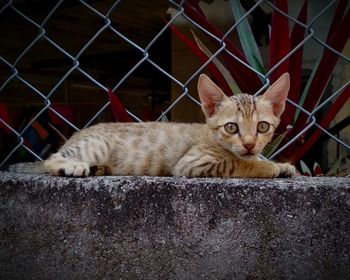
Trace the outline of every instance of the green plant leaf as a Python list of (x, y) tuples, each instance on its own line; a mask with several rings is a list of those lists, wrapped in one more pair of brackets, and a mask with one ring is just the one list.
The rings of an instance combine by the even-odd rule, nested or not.
[[(252, 32), (247, 17), (238, 24), (237, 29), (240, 41), (245, 55), (250, 65), (256, 70), (261, 73), (265, 73), (260, 52)], [(234, 18), (236, 22), (240, 20), (246, 13), (239, 0), (231, 0), (231, 5)]]
[(161, 122), (169, 122), (169, 120), (166, 115), (163, 115), (161, 119)]
[[(321, 57), (318, 57), (316, 62), (315, 63), (311, 73), (303, 91), (301, 95), (300, 99), (298, 103), (299, 106), (302, 107), (308, 94), (309, 89), (312, 81), (314, 78), (317, 71), (317, 69), (321, 59)], [(294, 117), (293, 123), (295, 123), (298, 118), (300, 111), (301, 110), (297, 109)]]
[[(204, 52), (200, 50), (198, 46), (179, 31), (175, 26), (171, 24), (170, 26), (169, 26), (172, 31), (189, 49), (194, 52), (194, 53), (204, 64), (209, 58)], [(232, 94), (232, 90), (221, 73), (217, 68), (214, 63), (210, 62), (207, 67), (210, 72), (213, 76), (214, 76), (218, 83), (222, 88), (227, 95), (231, 95)]]
[(312, 176), (311, 170), (309, 168), (301, 159), (300, 161), (300, 165), (302, 173), (302, 175), (307, 176)]
[(276, 137), (270, 144), (268, 144), (264, 150), (263, 155), (267, 158), (268, 158), (276, 151), (278, 147), (285, 137), (289, 130), (286, 130), (281, 134)]
[[(259, 78), (252, 70), (248, 68), (236, 59), (233, 58), (232, 55), (236, 56), (239, 59), (245, 63), (249, 63), (244, 55), (227, 37), (223, 40), (226, 45), (226, 51), (221, 53), (223, 58), (225, 59), (225, 64), (227, 68), (238, 85), (242, 92), (249, 93), (255, 93), (261, 88), (263, 84)], [(186, 15), (209, 32), (218, 38), (223, 38), (225, 35), (211, 22), (206, 17), (198, 4), (198, 1), (184, 1), (183, 7)], [(208, 39), (218, 48), (222, 48), (222, 43), (207, 34)]]
[(256, 64), (258, 68), (256, 69), (259, 73), (264, 74), (266, 73), (266, 70), (264, 66), (259, 60), (259, 58), (257, 58), (253, 53), (253, 58), (256, 62)]
[[(224, 78), (234, 94), (237, 94), (241, 92), (235, 81), (227, 69), (220, 61), (220, 60), (215, 57), (212, 61), (221, 73)], [(191, 30), (192, 34), (199, 49), (209, 57), (213, 57), (213, 54), (198, 37), (193, 30)]]

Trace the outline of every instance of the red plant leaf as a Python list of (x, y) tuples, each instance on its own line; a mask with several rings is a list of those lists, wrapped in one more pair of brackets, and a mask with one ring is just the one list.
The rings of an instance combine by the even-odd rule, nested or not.
[[(310, 86), (307, 97), (303, 105), (303, 108), (311, 112), (324, 93), (326, 87), (329, 82), (337, 62), (339, 58), (339, 56), (329, 49), (325, 48), (320, 62)], [(350, 8), (347, 13), (339, 25), (335, 30), (334, 34), (330, 38), (329, 45), (340, 53), (342, 51), (349, 38), (350, 34)], [(303, 127), (309, 117), (305, 114), (301, 114), (298, 119), (294, 128), (298, 131)]]
[[(188, 16), (197, 23), (201, 26), (203, 27), (215, 36), (221, 39), (224, 35), (219, 29), (206, 18), (203, 12), (199, 6), (200, 5), (194, 5), (193, 2), (185, 1), (184, 6), (184, 10), (187, 16)], [(229, 48), (231, 52), (241, 60), (247, 63), (247, 61), (243, 53), (237, 48), (228, 40), (226, 38), (225, 42), (228, 46), (226, 47)], [(216, 44), (218, 43), (216, 40), (212, 41)]]
[(314, 176), (319, 176), (323, 175), (323, 172), (320, 166), (317, 162), (315, 162), (313, 168), (313, 172)]
[[(254, 93), (258, 91), (261, 87), (262, 83), (255, 73), (224, 51), (220, 54), (222, 54), (225, 59), (225, 62), (227, 67), (238, 86), (243, 92), (250, 93)], [(223, 38), (224, 34), (214, 25), (205, 17), (199, 6), (200, 5), (195, 5), (191, 2), (186, 1), (183, 6), (185, 11), (186, 15), (215, 36), (219, 38)], [(223, 42), (226, 44), (226, 48), (230, 53), (238, 58), (245, 63), (249, 64), (246, 59), (243, 53), (233, 45), (231, 41), (226, 38)], [(218, 49), (221, 47), (221, 43), (209, 36), (208, 37)]]
[[(5, 123), (10, 124), (10, 120), (7, 105), (4, 103), (0, 103), (0, 117)], [(0, 121), (0, 129), (4, 129), (5, 132), (8, 133), (10, 132), (10, 129), (4, 125)]]
[[(207, 62), (209, 58), (206, 54), (201, 51), (199, 47), (180, 32), (174, 25), (169, 26), (172, 31), (185, 45), (189, 47), (202, 62)], [(210, 72), (214, 77), (216, 81), (228, 96), (232, 95), (232, 91), (230, 87), (227, 83), (223, 76), (214, 63), (209, 63), (207, 67)]]
[[(290, 50), (289, 29), (289, 25), (288, 18), (278, 12), (275, 9), (272, 14), (271, 30), (270, 47), (270, 69), (279, 62), (288, 54)], [(288, 59), (284, 62), (273, 71), (270, 76), (271, 83), (275, 82), (282, 74), (288, 71), (289, 60)], [(287, 0), (275, 0), (274, 5), (280, 10), (287, 14), (288, 14), (288, 5)]]
[(199, 4), (199, 0), (186, 0), (187, 4), (189, 4), (190, 3), (195, 10), (196, 8), (196, 12), (197, 11), (204, 17), (206, 17), (203, 11), (200, 7)]
[[(304, 103), (303, 108), (311, 112), (320, 99), (331, 77), (338, 59), (339, 59), (338, 55), (327, 49), (325, 49), (309, 89), (307, 97)], [(330, 31), (334, 30), (334, 34), (328, 34), (329, 41), (328, 44), (338, 51), (341, 52), (349, 38), (350, 34), (350, 30), (348, 27), (350, 24), (350, 9), (348, 9), (347, 13), (340, 22), (339, 19), (333, 19), (331, 25), (334, 25)], [(316, 131), (307, 141), (307, 145), (304, 143), (301, 145), (297, 142), (288, 147), (283, 153), (283, 156), (288, 157), (292, 157), (294, 162), (299, 159), (312, 147), (312, 145), (316, 142), (319, 135), (320, 135), (320, 131)], [(321, 126), (326, 127), (345, 103), (343, 103), (336, 101), (329, 109), (328, 113), (326, 114), (327, 124)], [(306, 125), (308, 117), (306, 114), (300, 114), (291, 132), (293, 135), (302, 130)], [(342, 6), (342, 0), (337, 4)], [(338, 26), (335, 26), (334, 22), (338, 22)], [(339, 10), (338, 5), (337, 10), (338, 12)], [(336, 110), (335, 112), (331, 110)]]
[(125, 108), (117, 96), (114, 94), (113, 93), (111, 89), (108, 89), (108, 95), (111, 107), (114, 117), (117, 122), (132, 122), (132, 120)]
[[(350, 85), (348, 85), (339, 95), (335, 102), (331, 105), (320, 125), (321, 127), (326, 128), (328, 127), (330, 123), (350, 97)], [(295, 162), (299, 160), (315, 143), (319, 138), (321, 134), (321, 130), (317, 129), (306, 141), (300, 148), (294, 150), (293, 154), (291, 158), (291, 162)]]
[[(291, 81), (290, 84), (290, 88), (288, 96), (289, 99), (298, 104), (300, 94), (302, 71), (303, 47), (302, 45), (289, 59), (289, 72)], [(294, 49), (304, 38), (305, 32), (305, 28), (296, 23), (292, 31), (290, 38), (290, 49)], [(295, 107), (287, 102), (286, 106), (285, 111), (281, 120), (281, 129), (283, 129), (292, 122), (296, 109)], [(307, 20), (307, 13), (308, 1), (306, 0), (299, 13), (297, 20), (305, 24)]]
[(332, 36), (335, 32), (335, 30), (339, 25), (342, 19), (343, 19), (344, 13), (345, 13), (348, 0), (340, 0), (336, 8), (335, 14), (334, 14), (332, 22), (329, 29), (327, 38), (327, 42), (328, 44)]

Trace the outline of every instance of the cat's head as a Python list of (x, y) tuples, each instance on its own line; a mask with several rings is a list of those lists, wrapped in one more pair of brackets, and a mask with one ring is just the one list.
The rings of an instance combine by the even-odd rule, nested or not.
[(246, 159), (255, 158), (271, 140), (274, 132), (280, 121), (280, 117), (284, 110), (286, 100), (290, 85), (289, 73), (285, 73), (262, 95), (256, 97), (246, 94), (241, 94), (230, 97), (227, 97), (214, 82), (204, 74), (199, 77), (198, 86), (198, 91), (200, 99), (202, 103), (202, 109), (206, 117), (206, 122), (213, 131), (215, 137), (220, 144), (226, 149), (238, 156)]

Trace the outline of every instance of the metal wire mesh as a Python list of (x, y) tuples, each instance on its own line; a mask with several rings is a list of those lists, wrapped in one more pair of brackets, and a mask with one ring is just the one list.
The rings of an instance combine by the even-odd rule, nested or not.
[[(15, 1), (8, 1), (0, 6), (0, 23), (6, 19), (5, 14), (10, 12), (35, 31), (35, 35), (29, 41), (23, 42), (22, 47), (11, 59), (6, 55), (7, 49), (0, 48), (0, 64), (7, 72), (1, 73), (0, 88), (0, 102), (6, 103), (6, 89), (9, 84), (15, 82), (27, 87), (41, 105), (41, 109), (36, 112), (29, 121), (20, 127), (14, 125), (4, 118), (0, 118), (2, 129), (7, 131), (5, 136), (15, 138), (17, 142), (9, 150), (3, 151), (0, 166), (6, 165), (14, 154), (23, 149), (37, 159), (42, 160), (42, 156), (27, 143), (24, 136), (29, 127), (33, 125), (42, 115), (48, 112), (58, 118), (74, 131), (81, 129), (54, 107), (52, 100), (60, 87), (64, 86), (65, 82), (73, 72), (78, 73), (92, 83), (95, 88), (100, 89), (107, 97), (108, 85), (95, 78), (82, 64), (82, 57), (93, 43), (97, 41), (100, 35), (107, 31), (114, 37), (128, 45), (140, 55), (136, 62), (127, 71), (112, 87), (114, 93), (126, 82), (129, 77), (143, 65), (148, 64), (171, 82), (181, 88), (181, 94), (172, 100), (168, 107), (157, 117), (158, 121), (162, 119), (177, 106), (181, 106), (181, 100), (186, 99), (199, 105), (198, 100), (190, 95), (188, 85), (198, 77), (215, 58), (224, 53), (238, 61), (245, 67), (256, 74), (263, 82), (263, 86), (256, 94), (260, 93), (270, 85), (269, 77), (280, 65), (290, 57), (301, 47), (311, 41), (339, 56), (344, 63), (349, 63), (349, 57), (337, 51), (316, 35), (315, 29), (315, 23), (335, 5), (338, 1), (330, 1), (306, 24), (300, 22), (294, 17), (281, 11), (271, 1), (257, 1), (245, 15), (228, 29), (222, 38), (218, 38), (211, 32), (207, 30), (184, 12), (184, 1), (164, 1), (173, 11), (172, 17), (159, 28), (159, 32), (149, 40), (147, 45), (142, 45), (137, 42), (128, 34), (120, 30), (119, 26), (113, 23), (111, 16), (119, 7), (123, 1), (105, 1), (109, 6), (102, 11), (88, 1), (78, 0), (76, 5), (88, 11), (95, 20), (100, 22), (95, 31), (88, 35), (88, 40), (75, 52), (67, 50), (64, 43), (50, 34), (48, 23), (58, 9), (70, 1), (59, 0), (61, 1), (49, 1), (52, 5), (40, 19), (34, 19), (26, 11), (22, 11)], [(233, 54), (225, 44), (225, 39), (236, 31), (238, 25), (260, 5), (266, 5), (289, 19), (290, 23), (297, 24), (303, 27), (307, 31), (304, 39), (281, 60), (264, 74), (259, 72)], [(185, 20), (219, 43), (220, 47), (216, 49), (213, 55), (195, 71), (191, 75), (187, 80), (178, 80), (170, 70), (160, 65), (154, 55), (150, 57), (150, 51), (164, 33), (169, 31), (169, 26), (180, 18)], [(69, 66), (49, 90), (41, 88), (25, 77), (17, 66), (25, 60), (26, 54), (37, 45), (44, 42), (61, 54), (60, 55), (69, 61)], [(274, 158), (290, 145), (299, 140), (308, 130), (318, 128), (328, 137), (339, 145), (350, 151), (349, 139), (344, 140), (328, 131), (326, 127), (322, 127), (316, 113), (322, 110), (335, 100), (342, 91), (349, 86), (350, 80), (333, 92), (330, 96), (310, 112), (291, 100), (287, 101), (309, 117), (307, 126), (272, 154), (269, 158)], [(108, 100), (94, 114), (84, 121), (83, 127), (93, 124), (101, 115), (105, 111), (109, 109), (110, 104)], [(132, 108), (129, 108), (128, 113), (135, 121), (142, 121), (142, 118), (133, 112)], [(166, 17), (166, 10), (163, 15)]]

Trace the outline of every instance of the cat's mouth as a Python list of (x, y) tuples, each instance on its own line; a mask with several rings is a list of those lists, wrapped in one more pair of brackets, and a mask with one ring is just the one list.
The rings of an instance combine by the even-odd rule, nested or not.
[(240, 156), (243, 158), (247, 158), (248, 159), (252, 157), (255, 157), (256, 155), (256, 154), (250, 151), (246, 151), (246, 152), (241, 154)]

